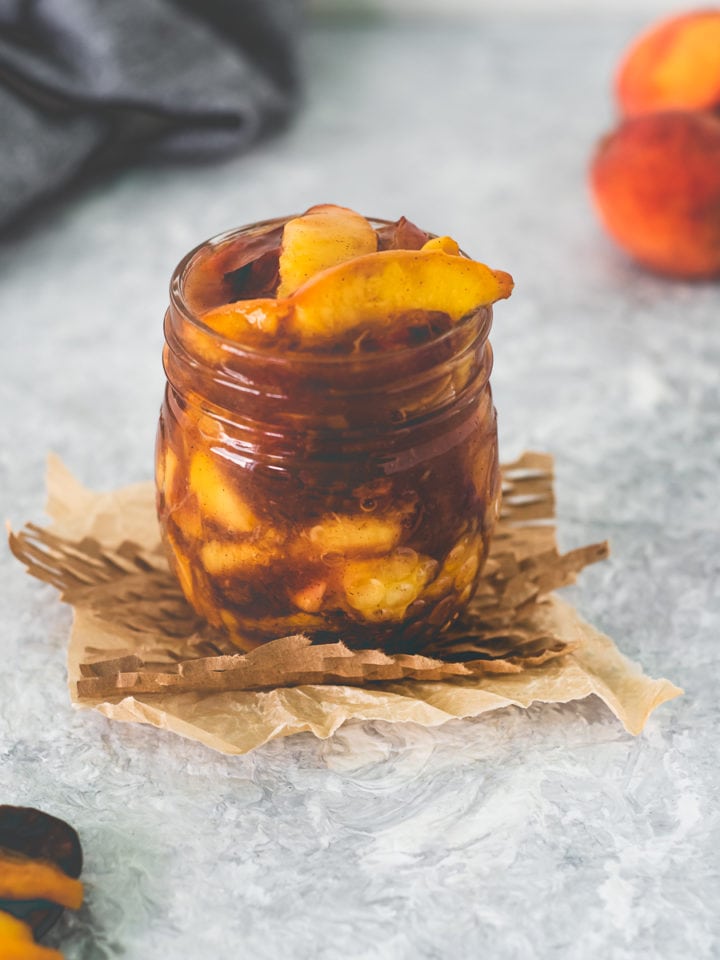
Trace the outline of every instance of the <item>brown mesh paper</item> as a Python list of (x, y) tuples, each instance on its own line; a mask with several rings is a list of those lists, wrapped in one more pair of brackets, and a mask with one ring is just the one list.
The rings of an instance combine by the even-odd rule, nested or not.
[(596, 694), (604, 700), (630, 732), (639, 733), (653, 708), (682, 692), (668, 681), (650, 679), (552, 591), (574, 581), (583, 567), (607, 556), (607, 544), (599, 543), (560, 555), (555, 541), (552, 457), (528, 452), (503, 468), (503, 512), (478, 591), (466, 615), (418, 655), (387, 655), (378, 650), (351, 651), (341, 643), (313, 644), (304, 636), (283, 637), (242, 655), (224, 637), (201, 622), (183, 598), (160, 547), (152, 484), (139, 484), (103, 495), (84, 489), (55, 457), (48, 464), (48, 511), (54, 522), (51, 529), (30, 525), (10, 537), (10, 547), (32, 575), (53, 585), (75, 609), (68, 658), (71, 698), (77, 707), (94, 707), (113, 719), (149, 723), (180, 733), (227, 753), (242, 753), (275, 737), (308, 730), (324, 738), (351, 717), (437, 724), (453, 717), (467, 717), (510, 704), (526, 706), (535, 701), (564, 702)]

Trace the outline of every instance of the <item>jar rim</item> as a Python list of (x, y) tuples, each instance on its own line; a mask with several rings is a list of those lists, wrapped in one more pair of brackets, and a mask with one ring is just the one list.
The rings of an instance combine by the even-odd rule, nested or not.
[[(301, 214), (290, 214), (285, 216), (270, 218), (226, 230), (203, 241), (190, 250), (178, 263), (171, 276), (169, 288), (171, 311), (176, 310), (183, 319), (229, 354), (245, 360), (254, 360), (264, 363), (281, 363), (285, 365), (303, 365), (308, 363), (340, 367), (351, 359), (355, 365), (376, 364), (378, 353), (357, 354), (331, 353), (309, 350), (286, 351), (280, 354), (272, 350), (248, 345), (224, 336), (203, 322), (201, 318), (190, 309), (184, 299), (183, 282), (194, 259), (210, 245), (219, 245), (252, 229), (265, 227), (269, 230)], [(479, 315), (486, 315), (481, 339), (486, 340), (489, 335), (493, 316), (492, 305), (487, 305), (466, 315), (439, 336), (423, 343), (398, 347), (383, 353), (383, 356), (399, 360), (422, 353), (424, 349), (436, 349)], [(372, 223), (390, 225), (396, 221), (376, 217), (366, 217)], [(437, 235), (430, 233), (430, 238)], [(468, 256), (461, 250), (463, 256)]]

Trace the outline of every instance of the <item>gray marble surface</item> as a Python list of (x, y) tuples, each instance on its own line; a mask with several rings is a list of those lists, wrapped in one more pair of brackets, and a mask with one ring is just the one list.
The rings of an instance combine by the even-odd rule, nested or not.
[(1, 247), (0, 480), (2, 514), (16, 525), (42, 516), (44, 455), (55, 449), (87, 485), (105, 489), (149, 477), (161, 386), (161, 323), (170, 269), (190, 245), (229, 226), (331, 200), (386, 217), (405, 213), (428, 228), (452, 234), (477, 257), (514, 273), (517, 292), (496, 311), (494, 387), (505, 459), (527, 447), (549, 450), (557, 457), (560, 534), (566, 548), (609, 535), (614, 554), (567, 593), (585, 614), (655, 675), (666, 675), (686, 689), (686, 696), (659, 709), (640, 738), (629, 737), (599, 701), (506, 711), (429, 730), (410, 725), (352, 722), (326, 743), (304, 735), (273, 743), (245, 757), (228, 758), (159, 730), (118, 724), (69, 707), (63, 654), (71, 616), (52, 590), (30, 580), (4, 550), (0, 559), (0, 800), (41, 807), (74, 823), (85, 843), (87, 904), (48, 937), (70, 958), (236, 957), (370, 960), (374, 958), (710, 958), (720, 956), (720, 827), (717, 749), (720, 598), (718, 536), (720, 293), (718, 286), (671, 283), (634, 269), (600, 233), (586, 191), (586, 166), (593, 143), (612, 121), (610, 70), (638, 23), (597, 13), (591, 18), (479, 18), (468, 24), (315, 25), (307, 38), (308, 91), (303, 111), (292, 129), (241, 158), (206, 167), (135, 170), (94, 187)]

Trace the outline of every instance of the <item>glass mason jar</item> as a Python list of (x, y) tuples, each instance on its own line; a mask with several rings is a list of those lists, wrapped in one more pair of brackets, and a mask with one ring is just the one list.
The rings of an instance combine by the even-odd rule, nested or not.
[(495, 412), (490, 389), (492, 307), (484, 307), (430, 340), (392, 350), (348, 353), (262, 350), (227, 340), (203, 324), (188, 303), (186, 279), (208, 254), (251, 238), (282, 219), (241, 228), (202, 245), (182, 259), (172, 278), (170, 307), (166, 315), (164, 361), (167, 381), (157, 440), (157, 502), (162, 534), (171, 565), (189, 602), (211, 625), (226, 630), (236, 645), (246, 651), (267, 640), (302, 632), (319, 641), (342, 639), (349, 646), (413, 652), (443, 631), (467, 605), (475, 589), (498, 512), (500, 485)]

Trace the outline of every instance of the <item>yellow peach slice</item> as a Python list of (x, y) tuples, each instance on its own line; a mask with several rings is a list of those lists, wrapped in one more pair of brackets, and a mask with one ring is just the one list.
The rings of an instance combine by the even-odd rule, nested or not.
[(165, 498), (166, 502), (171, 502), (174, 489), (174, 483), (177, 475), (178, 459), (177, 455), (171, 447), (166, 443), (163, 450), (159, 454), (157, 460), (157, 485), (162, 491)]
[(258, 567), (269, 566), (280, 556), (279, 540), (271, 536), (255, 541), (223, 541), (211, 540), (205, 543), (201, 550), (201, 561), (207, 573), (213, 576), (225, 576), (242, 575)]
[(425, 243), (421, 249), (424, 252), (440, 251), (452, 255), (456, 256), (460, 255), (460, 251), (459, 246), (455, 240), (448, 236), (433, 237)]
[(307, 530), (293, 546), (293, 553), (308, 554), (318, 557), (326, 555), (350, 556), (371, 556), (384, 554), (396, 547), (400, 540), (403, 530), (401, 514), (383, 517), (356, 516), (335, 514), (327, 517)]
[(3, 943), (0, 947), (0, 960), (63, 960), (63, 955), (60, 951), (37, 944), (29, 944), (24, 942), (10, 941), (7, 943)]
[(168, 512), (168, 519), (171, 519), (180, 530), (185, 538), (192, 541), (202, 539), (203, 535), (203, 526), (202, 517), (197, 506), (192, 497), (176, 508), (171, 508)]
[(476, 309), (509, 296), (513, 285), (510, 274), (492, 270), (483, 264), (438, 250), (424, 251), (391, 250), (363, 256), (325, 271), (304, 285), (290, 300), (292, 307), (287, 319), (288, 328), (307, 340), (332, 338), (359, 325), (387, 326), (408, 310), (440, 311), (448, 314), (454, 322)]
[(206, 517), (215, 521), (229, 531), (240, 533), (251, 533), (256, 526), (258, 521), (253, 511), (230, 484), (222, 470), (211, 455), (205, 452), (197, 452), (192, 457), (189, 473), (189, 486), (196, 495), (201, 512)]
[(190, 561), (176, 540), (170, 533), (166, 531), (165, 538), (170, 554), (171, 566), (176, 575), (183, 594), (188, 601), (196, 610), (200, 610), (202, 606), (196, 593), (192, 567)]
[(377, 237), (370, 223), (358, 213), (343, 207), (331, 205), (319, 205), (311, 208), (303, 215), (287, 222), (283, 231), (279, 265), (280, 281), (277, 292), (278, 299), (287, 297), (317, 273), (353, 258), (374, 252), (377, 248)]
[(323, 600), (327, 591), (328, 585), (328, 581), (321, 579), (316, 579), (308, 583), (298, 590), (289, 591), (288, 594), (292, 602), (298, 609), (310, 614), (319, 612), (322, 607)]
[(26, 923), (3, 911), (0, 911), (0, 960), (63, 960), (63, 955), (58, 951), (35, 944), (31, 927)]
[(0, 944), (4, 944), (8, 941), (32, 943), (34, 939), (30, 926), (14, 916), (3, 911), (0, 911)]
[[(259, 333), (271, 338), (277, 334), (279, 323), (287, 311), (287, 305), (284, 301), (270, 298), (258, 298), (260, 299), (242, 300), (220, 306), (202, 315), (202, 322), (216, 333), (228, 340), (239, 342), (256, 339)], [(203, 353), (208, 359), (217, 361), (218, 355), (206, 348)], [(193, 343), (196, 349), (203, 346), (198, 336)]]
[(196, 498), (186, 489), (178, 455), (168, 443), (158, 457), (157, 483), (164, 496), (164, 512), (167, 518), (172, 520), (185, 536), (191, 540), (203, 538), (202, 520)]

